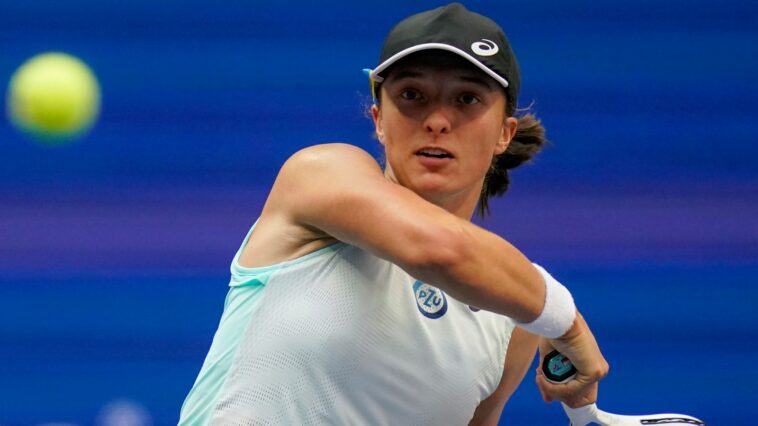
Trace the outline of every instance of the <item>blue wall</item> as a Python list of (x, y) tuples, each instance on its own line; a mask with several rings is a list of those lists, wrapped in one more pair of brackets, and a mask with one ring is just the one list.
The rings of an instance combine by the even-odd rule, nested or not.
[[(361, 68), (374, 66), (384, 35), (399, 18), (440, 3), (387, 1), (383, 2), (134, 1), (126, 2), (3, 0), (0, 4), (0, 83), (4, 86), (22, 61), (41, 51), (62, 50), (80, 57), (95, 70), (103, 89), (102, 117), (90, 134), (73, 144), (51, 148), (28, 139), (0, 120), (0, 424), (6, 426), (61, 421), (77, 424), (103, 424), (102, 408), (113, 401), (128, 400), (143, 407), (157, 424), (172, 424), (201, 364), (220, 315), (231, 257), (257, 214), (280, 163), (299, 148), (324, 141), (347, 141), (379, 154), (365, 110), (369, 95)], [(493, 215), (482, 223), (508, 239), (570, 286), (611, 362), (611, 375), (602, 383), (600, 405), (614, 412), (689, 411), (715, 424), (748, 424), (758, 413), (750, 399), (758, 383), (756, 314), (751, 302), (758, 294), (758, 140), (758, 51), (758, 5), (749, 1), (653, 1), (623, 2), (546, 0), (526, 2), (467, 2), (468, 7), (491, 16), (504, 27), (519, 58), (523, 75), (522, 106), (532, 103), (553, 142), (534, 162), (513, 174), (513, 191), (493, 205)], [(530, 375), (505, 411), (510, 424), (563, 424), (560, 408), (540, 401)]]

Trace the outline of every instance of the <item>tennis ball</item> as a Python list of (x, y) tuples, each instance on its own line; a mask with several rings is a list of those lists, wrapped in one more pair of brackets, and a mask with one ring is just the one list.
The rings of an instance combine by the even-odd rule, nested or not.
[(74, 57), (64, 53), (53, 52), (36, 55), (21, 65), (11, 78), (6, 99), (9, 119), (17, 128), (44, 142), (59, 143), (74, 139), (86, 133), (94, 123), (98, 115), (100, 107), (100, 89), (95, 76), (85, 63)]

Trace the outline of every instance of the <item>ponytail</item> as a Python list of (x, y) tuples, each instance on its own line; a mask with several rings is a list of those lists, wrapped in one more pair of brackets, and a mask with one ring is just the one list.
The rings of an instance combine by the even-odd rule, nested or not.
[(540, 120), (531, 113), (518, 117), (517, 131), (505, 152), (493, 158), (490, 168), (486, 175), (477, 210), (480, 216), (484, 217), (489, 211), (489, 197), (494, 196), (501, 196), (507, 191), (510, 183), (508, 171), (532, 159), (548, 141), (545, 137), (545, 130)]

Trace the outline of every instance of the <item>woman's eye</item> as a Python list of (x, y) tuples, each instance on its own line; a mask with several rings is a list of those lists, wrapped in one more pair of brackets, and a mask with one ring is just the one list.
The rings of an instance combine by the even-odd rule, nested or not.
[(414, 90), (403, 90), (400, 94), (400, 95), (403, 99), (410, 100), (416, 100), (420, 98), (421, 97), (420, 93)]
[(459, 97), (459, 101), (464, 104), (468, 105), (472, 105), (480, 102), (478, 98), (474, 95), (470, 94), (464, 94)]

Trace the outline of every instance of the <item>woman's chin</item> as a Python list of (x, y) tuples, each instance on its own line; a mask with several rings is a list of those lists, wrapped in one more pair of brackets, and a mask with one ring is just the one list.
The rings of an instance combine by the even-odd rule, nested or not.
[(450, 181), (440, 176), (425, 176), (413, 182), (413, 186), (411, 189), (420, 194), (424, 194), (428, 193), (431, 194), (438, 193), (443, 194), (451, 191)]

